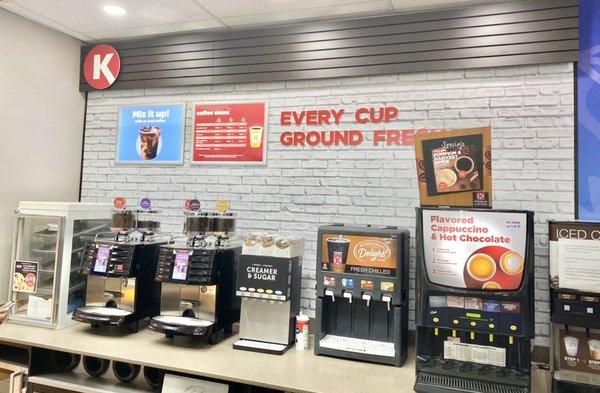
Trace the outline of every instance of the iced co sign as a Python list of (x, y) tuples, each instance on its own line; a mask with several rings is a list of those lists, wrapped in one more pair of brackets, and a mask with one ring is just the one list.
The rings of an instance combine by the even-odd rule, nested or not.
[(84, 63), (83, 71), (85, 79), (90, 86), (95, 89), (106, 89), (114, 83), (119, 74), (121, 65), (119, 55), (115, 48), (106, 44), (100, 44), (91, 49), (86, 56)]

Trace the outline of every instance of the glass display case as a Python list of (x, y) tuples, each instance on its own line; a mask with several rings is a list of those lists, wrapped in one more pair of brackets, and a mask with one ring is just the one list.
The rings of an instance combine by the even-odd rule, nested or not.
[(85, 277), (79, 271), (85, 243), (89, 240), (93, 240), (97, 233), (109, 231), (112, 205), (108, 204), (64, 202), (21, 202), (16, 213), (16, 221), (9, 289), (9, 299), (17, 303), (8, 318), (14, 322), (60, 329), (72, 324), (71, 315), (74, 310), (85, 303)]

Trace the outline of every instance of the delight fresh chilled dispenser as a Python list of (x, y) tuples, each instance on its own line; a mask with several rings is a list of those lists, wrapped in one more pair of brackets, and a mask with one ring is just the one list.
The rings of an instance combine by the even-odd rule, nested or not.
[(409, 232), (395, 227), (347, 227), (343, 225), (321, 226), (318, 231), (317, 248), (317, 291), (315, 341), (314, 349), (315, 355), (326, 355), (398, 366), (402, 366), (407, 356), (408, 304)]
[(550, 296), (551, 301), (550, 330), (551, 347), (550, 351), (553, 391), (557, 393), (594, 393), (600, 391), (600, 297), (598, 257), (600, 250), (600, 223), (575, 221), (550, 221), (549, 226)]
[(418, 208), (416, 229), (417, 239), (416, 362), (416, 378), (415, 391), (424, 393), (469, 392), (525, 393), (530, 391), (531, 343), (534, 333), (534, 267), (533, 212), (527, 211), (434, 208)]

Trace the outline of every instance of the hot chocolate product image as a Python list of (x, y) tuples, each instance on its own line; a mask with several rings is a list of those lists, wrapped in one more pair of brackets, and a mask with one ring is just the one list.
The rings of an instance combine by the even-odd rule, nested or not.
[(160, 127), (140, 127), (140, 157), (145, 160), (150, 160), (156, 158), (158, 151), (160, 139), (161, 131)]
[(494, 260), (489, 256), (485, 254), (480, 253), (474, 255), (470, 257), (467, 263), (467, 271), (470, 275), (470, 276), (479, 281), (486, 281), (493, 277), (496, 271), (496, 264)]

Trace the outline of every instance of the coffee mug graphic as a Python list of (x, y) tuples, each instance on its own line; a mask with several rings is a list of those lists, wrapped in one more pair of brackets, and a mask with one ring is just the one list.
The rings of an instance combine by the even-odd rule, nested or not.
[(474, 170), (475, 164), (473, 160), (473, 159), (468, 156), (461, 156), (456, 159), (456, 161), (455, 159), (454, 166), (457, 172), (462, 172), (469, 173)]

